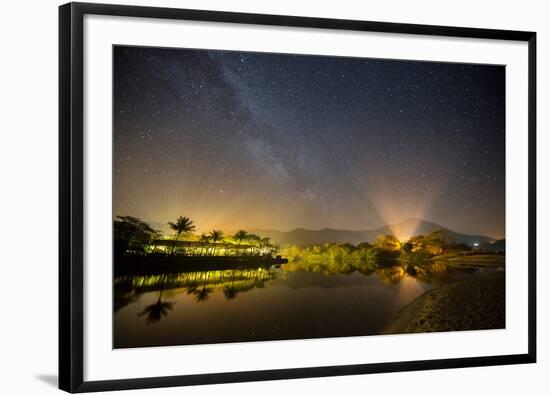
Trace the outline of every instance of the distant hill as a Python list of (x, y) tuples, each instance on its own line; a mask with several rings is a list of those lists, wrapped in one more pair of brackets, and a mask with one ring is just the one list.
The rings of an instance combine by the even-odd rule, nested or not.
[(414, 219), (408, 219), (400, 223), (386, 226), (373, 230), (354, 231), (328, 228), (318, 230), (314, 230), (299, 228), (289, 231), (279, 231), (262, 229), (249, 231), (264, 237), (269, 237), (276, 243), (282, 245), (286, 244), (307, 245), (330, 243), (346, 243), (357, 244), (361, 242), (373, 243), (380, 234), (404, 234), (413, 236), (420, 235), (424, 235), (437, 230), (444, 230), (455, 243), (463, 243), (472, 246), (476, 243), (480, 245), (492, 243), (494, 240), (490, 237), (479, 235), (468, 235), (452, 231), (438, 224), (426, 221)]
[(376, 231), (356, 231), (333, 229), (326, 228), (319, 230), (313, 230), (299, 228), (289, 231), (263, 230), (251, 230), (250, 232), (260, 235), (262, 237), (269, 237), (277, 244), (283, 245), (285, 244), (308, 245), (328, 243), (350, 243), (355, 244), (366, 241), (371, 242), (375, 240), (378, 234)]
[(500, 239), (502, 240), (498, 240), (491, 243), (480, 244), (479, 248), (482, 250), (488, 251), (499, 252), (505, 252), (506, 250), (506, 240), (504, 239)]
[[(452, 231), (438, 224), (431, 222), (412, 218), (403, 221), (397, 224), (388, 225), (372, 230), (362, 230), (358, 231), (327, 228), (316, 230), (298, 228), (288, 231), (281, 231), (265, 229), (254, 229), (246, 230), (262, 237), (270, 237), (274, 243), (281, 245), (290, 244), (301, 245), (299, 246), (329, 243), (346, 243), (357, 244), (363, 242), (373, 243), (380, 234), (385, 234), (408, 235), (414, 236), (419, 235), (425, 235), (437, 230), (443, 230), (456, 243), (463, 243), (472, 246), (476, 243), (484, 250), (487, 245), (487, 250), (494, 251), (500, 251), (500, 248), (504, 248), (504, 240), (496, 241), (490, 237), (479, 235), (468, 235)], [(155, 229), (162, 231), (165, 235), (171, 235), (173, 232), (166, 223), (152, 221), (148, 221), (148, 224)], [(235, 232), (225, 232), (230, 236)]]

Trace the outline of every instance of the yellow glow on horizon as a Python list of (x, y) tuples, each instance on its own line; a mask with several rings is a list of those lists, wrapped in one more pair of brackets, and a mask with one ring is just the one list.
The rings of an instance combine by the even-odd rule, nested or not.
[(402, 194), (402, 186), (390, 177), (386, 178), (376, 177), (378, 178), (367, 178), (363, 185), (363, 194), (366, 200), (370, 203), (370, 207), (374, 210), (381, 224), (387, 226), (391, 232), (400, 242), (404, 242), (414, 235), (422, 221), (429, 220), (427, 217), (437, 198), (437, 191), (442, 187), (441, 182), (431, 179), (427, 179), (425, 184), (420, 187), (416, 186), (409, 194)]
[(388, 224), (388, 226), (394, 236), (402, 243), (403, 243), (410, 239), (415, 233), (419, 226), (421, 221), (417, 218), (411, 218), (407, 225), (408, 226), (399, 226), (395, 223)]
[[(421, 220), (429, 220), (428, 216), (441, 188), (441, 179), (426, 179), (424, 186), (412, 185), (411, 193), (403, 194), (403, 186), (397, 182), (398, 178), (386, 177), (375, 177), (371, 174), (384, 174), (383, 168), (389, 164), (380, 163), (373, 168), (365, 169), (365, 178), (356, 183), (353, 195), (353, 208), (341, 206), (319, 207), (317, 201), (289, 201), (261, 199), (252, 194), (229, 194), (225, 189), (223, 195), (218, 185), (211, 184), (208, 176), (201, 179), (202, 188), (193, 188), (185, 183), (175, 185), (174, 193), (157, 195), (154, 205), (145, 207), (141, 206), (133, 208), (130, 212), (121, 212), (116, 214), (135, 215), (146, 221), (154, 221), (164, 225), (181, 215), (191, 217), (196, 227), (195, 236), (217, 229), (224, 231), (224, 237), (230, 237), (241, 228), (250, 231), (261, 229), (269, 229), (287, 231), (297, 228), (315, 229), (332, 228), (351, 230), (373, 230), (386, 225), (390, 232), (401, 242), (408, 240), (417, 230)], [(164, 227), (165, 234), (169, 236), (173, 234)], [(356, 209), (364, 204), (364, 210)], [(323, 210), (328, 214), (324, 217)], [(404, 168), (403, 172), (410, 171)]]

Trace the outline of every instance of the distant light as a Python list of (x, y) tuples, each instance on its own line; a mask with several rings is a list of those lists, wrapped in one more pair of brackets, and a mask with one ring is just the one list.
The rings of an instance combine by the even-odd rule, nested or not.
[(479, 243), (474, 243), (473, 245), (474, 247), (478, 247), (479, 245)]

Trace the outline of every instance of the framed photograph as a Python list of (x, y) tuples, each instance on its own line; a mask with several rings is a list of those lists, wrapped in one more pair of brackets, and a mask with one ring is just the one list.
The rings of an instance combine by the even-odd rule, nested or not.
[(536, 220), (535, 205), (536, 34), (529, 32), (82, 3), (70, 3), (60, 7), (59, 61), (60, 135), (59, 386), (68, 392), (80, 392), (526, 363), (536, 361)]

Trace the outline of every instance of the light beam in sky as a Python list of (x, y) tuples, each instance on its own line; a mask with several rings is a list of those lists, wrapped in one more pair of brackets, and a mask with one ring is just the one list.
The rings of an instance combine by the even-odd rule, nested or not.
[[(408, 218), (428, 219), (459, 232), (504, 237), (504, 185), (504, 67), (496, 66), (337, 57), (115, 46), (114, 53), (114, 142), (113, 185), (114, 213), (164, 223), (182, 215), (191, 217), (201, 232), (216, 229), (259, 229), (330, 228), (364, 230), (401, 222)], [(405, 231), (394, 229), (400, 239), (408, 237)]]

